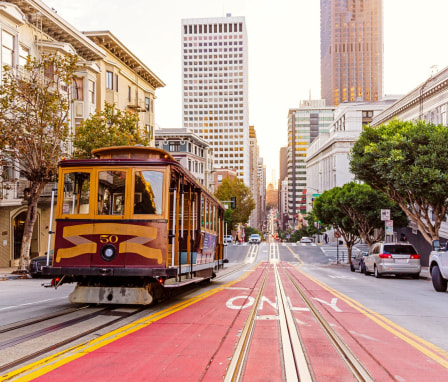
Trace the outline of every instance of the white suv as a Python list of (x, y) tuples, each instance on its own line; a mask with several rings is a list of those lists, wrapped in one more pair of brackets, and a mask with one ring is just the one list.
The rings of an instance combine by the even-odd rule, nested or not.
[(252, 244), (260, 244), (261, 242), (261, 238), (259, 234), (252, 234), (249, 239), (249, 243)]
[(448, 253), (446, 248), (442, 249), (439, 240), (433, 240), (433, 250), (430, 255), (429, 262), (429, 266), (432, 279), (433, 286), (436, 291), (440, 292), (444, 292), (447, 290), (448, 268)]

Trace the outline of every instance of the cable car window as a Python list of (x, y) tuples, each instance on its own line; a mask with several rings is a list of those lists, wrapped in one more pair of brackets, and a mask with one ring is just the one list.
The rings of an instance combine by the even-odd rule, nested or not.
[(126, 175), (126, 171), (100, 171), (98, 174), (98, 198), (97, 213), (100, 215), (124, 215), (125, 197)]
[(205, 228), (205, 202), (203, 197), (201, 195), (201, 228)]
[(64, 175), (63, 197), (62, 214), (66, 215), (75, 214), (89, 214), (90, 182), (90, 173), (84, 172), (71, 172)]
[(144, 171), (135, 171), (134, 204), (134, 214), (162, 214), (163, 188), (163, 172), (146, 170)]

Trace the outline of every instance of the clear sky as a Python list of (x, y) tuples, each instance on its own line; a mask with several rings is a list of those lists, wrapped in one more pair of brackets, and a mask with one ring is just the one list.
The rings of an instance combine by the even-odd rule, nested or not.
[[(182, 128), (181, 20), (185, 18), (222, 17), (229, 13), (233, 16), (245, 16), (249, 43), (249, 123), (255, 127), (262, 157), (266, 166), (268, 183), (278, 176), (279, 148), (287, 145), (287, 117), (289, 108), (297, 108), (301, 99), (320, 99), (320, 0), (312, 0), (172, 0), (42, 0), (49, 6), (54, 8), (60, 16), (81, 31), (109, 30), (166, 83), (166, 87), (156, 91), (157, 100), (155, 106), (156, 124), (164, 128)], [(446, 27), (448, 11), (448, 2), (444, 0), (383, 0), (384, 24), (384, 94), (405, 94), (419, 85), (430, 75), (432, 66), (437, 65), (440, 70), (448, 65), (448, 56)]]

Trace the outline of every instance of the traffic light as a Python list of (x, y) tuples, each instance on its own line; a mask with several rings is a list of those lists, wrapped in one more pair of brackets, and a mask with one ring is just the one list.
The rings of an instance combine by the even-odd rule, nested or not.
[(236, 197), (231, 197), (231, 209), (235, 209), (236, 207)]

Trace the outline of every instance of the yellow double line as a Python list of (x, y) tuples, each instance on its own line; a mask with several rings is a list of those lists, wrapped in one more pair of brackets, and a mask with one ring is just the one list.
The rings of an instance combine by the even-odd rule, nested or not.
[(412, 333), (383, 316), (372, 310), (367, 308), (355, 300), (343, 294), (311, 276), (305, 273), (300, 269), (303, 264), (302, 260), (288, 247), (288, 248), (300, 262), (298, 267), (299, 272), (314, 282), (340, 299), (359, 312), (366, 316), (386, 330), (404, 341), (442, 366), (448, 369), (448, 352), (425, 340)]

